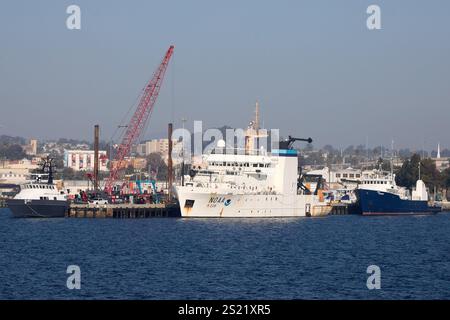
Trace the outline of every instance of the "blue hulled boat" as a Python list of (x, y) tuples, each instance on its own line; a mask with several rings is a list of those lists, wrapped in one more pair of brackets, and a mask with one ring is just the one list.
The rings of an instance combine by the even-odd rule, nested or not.
[(395, 182), (395, 175), (391, 173), (386, 173), (379, 170), (374, 170), (373, 172), (364, 174), (361, 181), (356, 190), (359, 210), (364, 215), (402, 215), (433, 214), (442, 210), (437, 206), (430, 206), (428, 203), (428, 193), (425, 185), (422, 180), (417, 180), (415, 189), (410, 193), (407, 189), (397, 186)]

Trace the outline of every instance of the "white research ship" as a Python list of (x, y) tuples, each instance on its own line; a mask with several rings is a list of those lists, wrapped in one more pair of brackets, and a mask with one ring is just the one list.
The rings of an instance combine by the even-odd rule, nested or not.
[[(182, 186), (175, 186), (182, 217), (211, 218), (226, 218), (297, 217), (309, 216), (325, 205), (318, 195), (312, 193), (302, 185), (298, 172), (298, 153), (292, 148), (294, 141), (304, 141), (313, 142), (309, 139), (301, 139), (289, 137), (288, 141), (281, 141), (278, 149), (273, 149), (269, 152), (262, 149), (256, 150), (248, 148), (252, 137), (247, 133), (245, 153), (240, 155), (237, 149), (231, 151), (227, 149), (223, 140), (219, 142), (216, 149), (210, 154), (205, 156), (206, 169), (192, 170)], [(256, 132), (253, 138), (259, 139), (257, 121), (251, 123)]]

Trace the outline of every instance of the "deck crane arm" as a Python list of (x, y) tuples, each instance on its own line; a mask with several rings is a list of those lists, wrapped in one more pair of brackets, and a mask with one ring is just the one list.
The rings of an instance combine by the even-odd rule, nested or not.
[(289, 136), (287, 140), (281, 141), (280, 140), (279, 145), (280, 149), (292, 149), (294, 142), (298, 141), (302, 141), (310, 143), (312, 143), (312, 139), (310, 138), (304, 139), (306, 138), (297, 138), (290, 136)]

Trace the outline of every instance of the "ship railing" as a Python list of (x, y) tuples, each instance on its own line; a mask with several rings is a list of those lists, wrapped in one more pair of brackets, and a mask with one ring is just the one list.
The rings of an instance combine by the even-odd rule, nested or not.
[(267, 155), (267, 151), (265, 150), (254, 149), (236, 148), (216, 148), (211, 151), (211, 154), (217, 154), (238, 155), (257, 155), (261, 156), (262, 155)]

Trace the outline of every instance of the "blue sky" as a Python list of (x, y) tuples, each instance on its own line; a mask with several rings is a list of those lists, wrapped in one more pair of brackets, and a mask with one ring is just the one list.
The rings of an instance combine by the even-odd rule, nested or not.
[[(231, 126), (244, 128), (253, 115), (254, 101), (259, 99), (264, 125), (269, 128), (280, 128), (282, 135), (313, 136), (316, 145), (332, 144), (336, 146), (364, 144), (368, 135), (370, 145), (390, 145), (393, 138), (398, 147), (423, 148), (432, 149), (439, 141), (443, 147), (450, 147), (449, 123), (450, 119), (450, 2), (445, 0), (419, 1), (336, 0), (282, 1), (50, 1), (1, 0), (0, 8), (0, 134), (21, 135), (26, 137), (53, 138), (59, 137), (92, 139), (93, 124), (100, 123), (103, 139), (108, 140), (171, 44), (175, 44), (175, 54), (146, 133), (147, 138), (165, 136), (167, 123), (173, 119), (176, 126), (181, 126), (181, 118), (188, 118), (188, 126), (195, 120), (204, 120), (204, 127)], [(366, 9), (371, 3), (381, 6), (382, 30), (370, 31), (366, 28)], [(81, 30), (67, 30), (66, 25), (66, 8), (71, 4), (80, 5), (82, 14)]]

